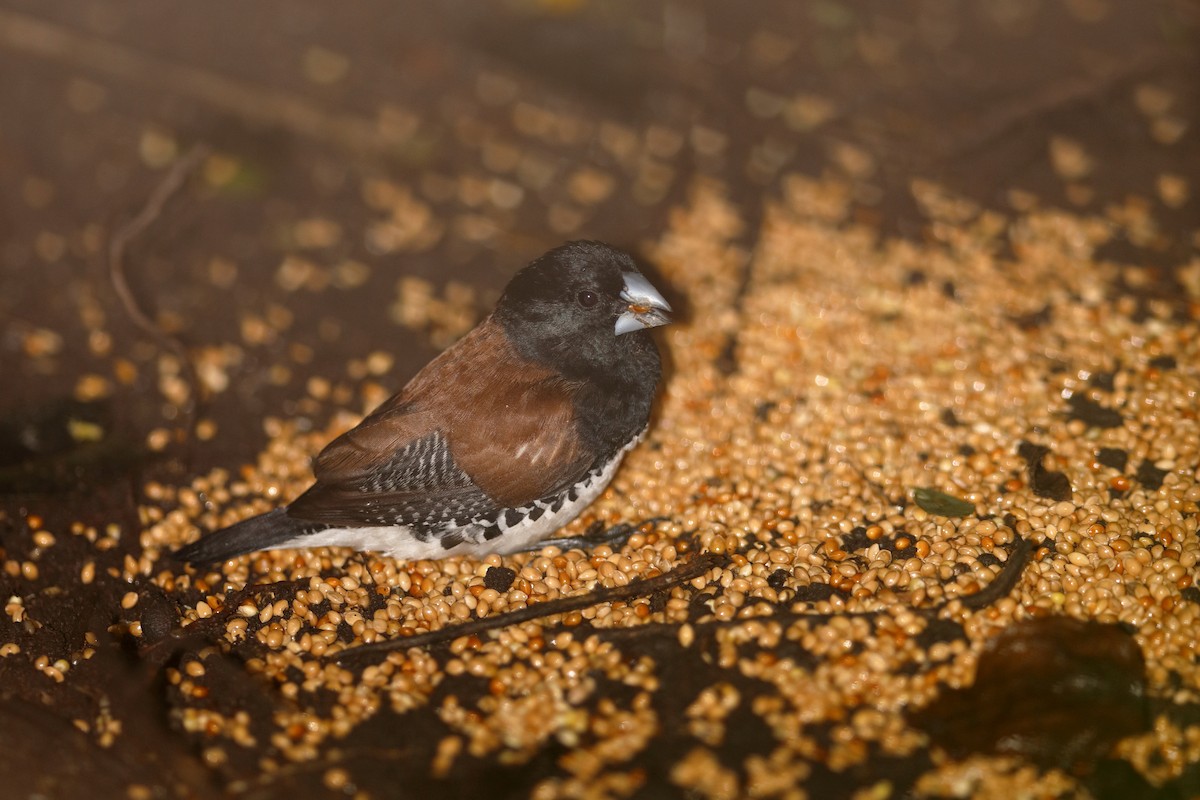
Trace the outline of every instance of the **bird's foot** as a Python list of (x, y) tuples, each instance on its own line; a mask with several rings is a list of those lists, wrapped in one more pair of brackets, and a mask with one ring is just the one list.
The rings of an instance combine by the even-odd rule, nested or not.
[(600, 545), (608, 545), (614, 550), (618, 550), (624, 546), (632, 535), (637, 532), (638, 527), (624, 523), (619, 523), (606, 529), (603, 522), (597, 521), (581, 536), (554, 538), (539, 541), (518, 552), (537, 552), (550, 545), (564, 551), (572, 549), (590, 550)]

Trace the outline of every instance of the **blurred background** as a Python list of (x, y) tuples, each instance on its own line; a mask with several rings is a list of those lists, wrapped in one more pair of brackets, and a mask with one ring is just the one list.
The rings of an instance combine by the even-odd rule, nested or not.
[[(254, 3), (146, 0), (6, 0), (0, 8), (0, 299), (0, 489), (45, 488), (118, 475), (169, 450), (193, 400), (183, 352), (196, 362), (203, 424), (187, 470), (251, 458), (262, 440), (261, 416), (320, 414), (330, 402), (356, 405), (342, 383), (372, 379), (390, 389), (471, 325), (518, 266), (564, 238), (600, 238), (635, 251), (662, 230), (669, 214), (701, 180), (718, 184), (748, 221), (741, 234), (750, 249), (763, 211), (790, 175), (839, 176), (854, 194), (856, 219), (888, 235), (919, 237), (929, 232), (914, 188), (932, 182), (985, 208), (1013, 209), (1037, 202), (1093, 213), (1154, 218), (1141, 235), (1109, 242), (1106, 253), (1148, 269), (1137, 291), (1175, 293), (1170, 270), (1195, 253), (1200, 142), (1197, 134), (1197, 4), (1177, 0), (793, 1), (758, 3), (526, 0), (486, 3), (359, 2), (344, 7), (298, 0)], [(169, 198), (129, 239), (116, 276), (109, 249), (114, 233), (141, 211), (175, 163), (197, 145), (206, 148)], [(136, 323), (137, 311), (176, 342), (176, 352)]]

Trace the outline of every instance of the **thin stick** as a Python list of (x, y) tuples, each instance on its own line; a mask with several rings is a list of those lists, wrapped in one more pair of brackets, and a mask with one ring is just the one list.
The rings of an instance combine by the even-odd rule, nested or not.
[[(705, 553), (688, 563), (655, 578), (634, 582), (622, 587), (606, 589), (538, 604), (516, 611), (420, 634), (348, 648), (328, 658), (339, 662), (364, 655), (414, 647), (430, 647), (462, 637), (510, 626), (531, 620), (654, 593), (690, 580), (725, 562), (726, 557)], [(977, 609), (990, 605), (1011, 592), (1023, 573), (1033, 548), (1030, 542), (1019, 538), (1000, 574), (985, 588), (972, 594), (955, 598), (968, 608)], [(713, 620), (708, 623), (691, 623), (698, 628), (734, 626), (754, 620), (788, 622), (803, 620), (826, 622), (836, 617), (875, 617), (882, 613), (883, 609), (863, 612), (837, 612), (824, 614), (802, 611), (777, 611), (770, 615), (726, 621)], [(586, 628), (588, 635), (596, 634), (605, 637), (637, 637), (644, 634), (664, 634), (678, 630), (679, 624), (650, 624), (628, 628)], [(952, 601), (945, 601), (929, 608), (912, 610), (927, 616), (934, 616)]]
[(968, 609), (977, 610), (993, 604), (1009, 594), (1023, 575), (1034, 548), (1032, 543), (1026, 538), (1017, 536), (1017, 541), (1007, 560), (996, 577), (986, 586), (976, 592), (956, 598)]
[[(630, 627), (612, 628), (587, 628), (585, 633), (607, 639), (633, 639), (645, 637), (677, 636), (680, 628), (686, 623), (698, 632), (733, 627), (755, 621), (764, 623), (773, 622), (784, 624), (801, 621), (825, 624), (836, 618), (874, 618), (889, 612), (888, 608), (855, 612), (847, 611), (821, 613), (813, 611), (776, 608), (771, 614), (749, 617), (737, 617), (731, 620), (714, 619), (682, 623), (649, 623)], [(978, 610), (993, 604), (1009, 594), (1022, 577), (1034, 548), (1031, 542), (1024, 538), (1018, 538), (1007, 560), (999, 573), (989, 584), (976, 592), (942, 601), (930, 607), (910, 607), (912, 611), (930, 619), (934, 618), (955, 599), (968, 609)], [(559, 625), (552, 632), (566, 629)]]
[(466, 636), (475, 635), (537, 619), (587, 608), (604, 603), (622, 601), (653, 594), (691, 580), (726, 562), (727, 557), (705, 552), (688, 563), (656, 577), (632, 582), (626, 586), (597, 589), (587, 593), (549, 601), (491, 617), (446, 627), (420, 634), (352, 647), (332, 655), (328, 659), (339, 662), (360, 656), (416, 647), (430, 647)]
[(116, 230), (109, 243), (109, 275), (111, 284), (127, 315), (134, 324), (163, 348), (175, 354), (185, 375), (188, 386), (188, 402), (183, 411), (189, 420), (188, 441), (192, 440), (197, 417), (195, 413), (199, 383), (194, 366), (182, 342), (164, 331), (139, 305), (130, 288), (125, 269), (126, 252), (130, 243), (160, 218), (166, 205), (180, 190), (188, 178), (210, 151), (202, 144), (193, 147), (185, 156), (174, 163), (151, 194), (142, 210), (131, 220)]

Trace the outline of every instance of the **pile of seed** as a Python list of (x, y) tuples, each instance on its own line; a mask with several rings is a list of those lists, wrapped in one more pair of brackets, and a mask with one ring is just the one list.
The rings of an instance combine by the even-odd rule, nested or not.
[[(1002, 755), (953, 759), (934, 749), (906, 713), (930, 703), (944, 688), (969, 686), (984, 642), (1018, 621), (1052, 614), (1129, 625), (1145, 657), (1148, 691), (1164, 709), (1200, 701), (1196, 654), (1200, 424), (1197, 420), (1200, 297), (1140, 300), (1120, 293), (1138, 269), (1095, 260), (1095, 249), (1114, 236), (1136, 236), (1146, 218), (1117, 209), (1107, 218), (1084, 218), (1034, 205), (1008, 216), (981, 210), (928, 184), (913, 187), (931, 222), (926, 243), (886, 239), (853, 221), (851, 189), (835, 181), (793, 177), (753, 232), (716, 185), (700, 183), (659, 240), (646, 243), (653, 267), (688, 300), (685, 318), (660, 336), (672, 366), (649, 438), (629, 456), (609, 490), (565, 534), (625, 523), (636, 529), (625, 544), (577, 551), (409, 562), (328, 549), (255, 553), (208, 571), (184, 571), (162, 555), (203, 532), (270, 509), (308, 486), (310, 457), (363, 411), (347, 409), (328, 430), (308, 431), (285, 418), (264, 421), (271, 443), (251, 467), (205, 475), (188, 486), (148, 485), (140, 559), (126, 559), (126, 577), (147, 576), (184, 609), (182, 625), (217, 642), (271, 687), (273, 716), (259, 719), (210, 692), (204, 649), (168, 671), (179, 724), (192, 734), (205, 760), (239, 786), (246, 773), (238, 754), (257, 748), (262, 779), (311, 763), (329, 788), (354, 792), (355, 768), (333, 754), (353, 752), (356, 729), (382, 714), (405, 716), (431, 705), (441, 723), (427, 768), (433, 779), (452, 780), (458, 766), (483, 760), (518, 766), (553, 752), (553, 770), (533, 788), (533, 797), (619, 797), (664, 784), (710, 798), (820, 796), (819, 781), (877, 774), (871, 765), (910, 757), (925, 765), (919, 792), (961, 796), (1061, 795), (1078, 789), (1077, 776)], [(1145, 778), (1163, 784), (1200, 761), (1200, 727), (1160, 715), (1147, 733), (1124, 740), (1118, 750)], [(668, 575), (704, 554), (715, 556), (707, 572), (651, 593), (456, 635), (453, 629), (566, 598)], [(355, 655), (350, 648), (449, 630), (441, 644)], [(1013, 591), (977, 601), (1018, 555)], [(464, 330), (457, 317), (414, 322), (442, 332)], [(413, 285), (402, 287), (396, 313), (408, 319), (413, 313)], [(129, 604), (132, 635), (143, 635), (135, 596)]]

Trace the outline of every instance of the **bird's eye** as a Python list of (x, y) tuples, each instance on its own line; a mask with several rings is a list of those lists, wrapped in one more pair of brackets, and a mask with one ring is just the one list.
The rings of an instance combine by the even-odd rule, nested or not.
[(580, 291), (577, 296), (577, 300), (581, 306), (590, 308), (596, 305), (599, 299), (596, 293), (589, 291)]

